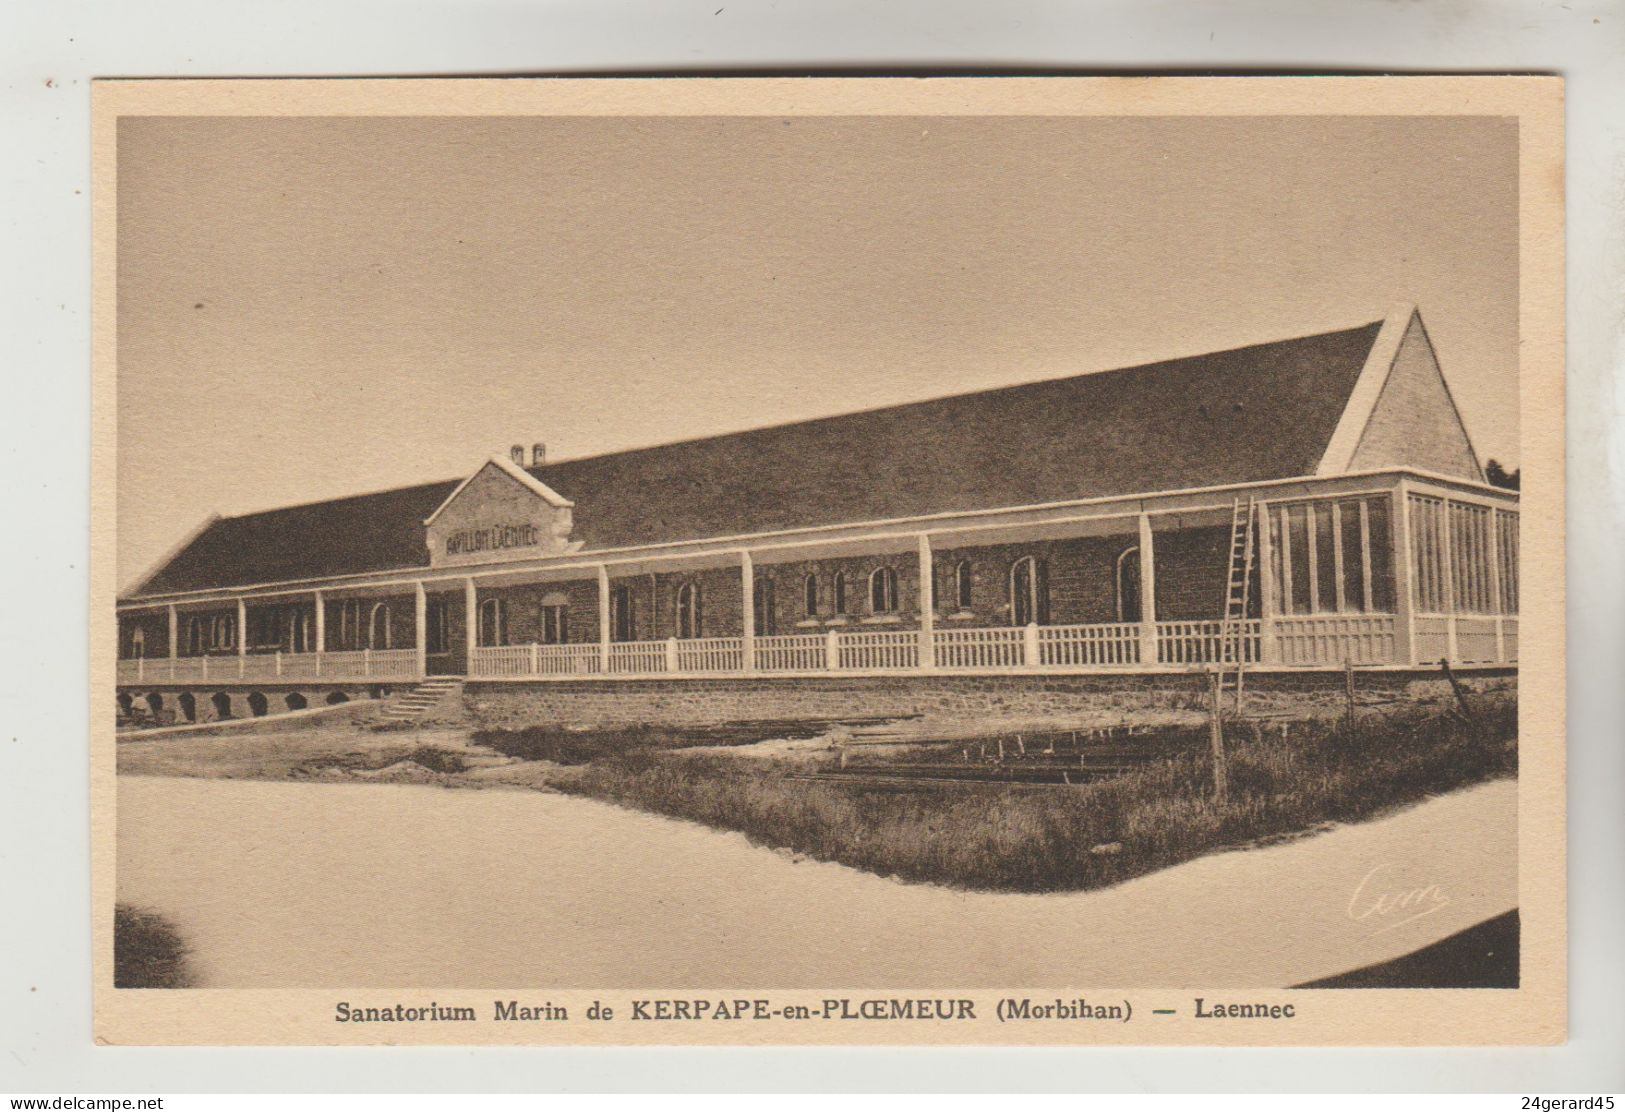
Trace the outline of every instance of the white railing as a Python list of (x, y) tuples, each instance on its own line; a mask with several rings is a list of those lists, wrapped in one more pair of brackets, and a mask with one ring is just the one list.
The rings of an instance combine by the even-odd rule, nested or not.
[(507, 677), (537, 674), (541, 667), (534, 645), (510, 645), (506, 646), (481, 646), (474, 649), (469, 672), (474, 675), (492, 677)]
[[(735, 637), (672, 640), (676, 658), (676, 672), (734, 672), (743, 670), (743, 638)], [(671, 650), (668, 649), (667, 658), (670, 665)]]
[(647, 674), (667, 671), (667, 642), (663, 641), (647, 642), (614, 642), (608, 645), (608, 670), (613, 673), (634, 674)]
[(823, 634), (765, 636), (755, 638), (756, 666), (759, 671), (807, 671), (824, 670), (830, 666), (828, 647), (829, 638)]
[[(1216, 663), (1225, 658), (1224, 648), (1222, 644), (1225, 622), (1218, 620), (1156, 622), (1156, 628), (1160, 662), (1166, 664), (1193, 664)], [(1243, 644), (1247, 663), (1259, 661), (1259, 644), (1260, 622), (1254, 619), (1244, 622)]]
[(1277, 617), (1273, 624), (1280, 663), (1290, 665), (1339, 664), (1378, 664), (1396, 661), (1396, 625), (1394, 616), (1385, 614), (1342, 614)]
[(1139, 663), (1141, 626), (1137, 623), (1108, 623), (1103, 624), (1069, 625), (1040, 627), (1041, 664), (1048, 666), (1119, 666)]
[(913, 631), (881, 631), (877, 632), (842, 632), (837, 635), (838, 668), (861, 670), (911, 669), (918, 667), (920, 634)]
[(537, 664), (536, 673), (546, 675), (582, 675), (600, 672), (602, 656), (600, 646), (596, 644), (535, 645)]
[(1026, 634), (1021, 627), (940, 629), (933, 632), (935, 666), (942, 668), (1006, 668), (1021, 667), (1026, 664)]
[[(1045, 626), (935, 629), (930, 637), (929, 667), (941, 671), (994, 671), (1206, 665), (1223, 660), (1222, 620), (1158, 621), (1156, 660), (1143, 661), (1139, 623), (1105, 623)], [(745, 640), (739, 636), (699, 639), (553, 645), (533, 644), (475, 648), (467, 674), (493, 678), (695, 674), (745, 674)], [(415, 648), (134, 659), (117, 661), (118, 684), (402, 680), (419, 678), (419, 661)], [(925, 635), (917, 630), (833, 630), (754, 638), (756, 672), (898, 671), (919, 669)], [(1272, 662), (1288, 666), (1369, 665), (1397, 662), (1402, 655), (1397, 618), (1392, 614), (1283, 615), (1271, 619)], [(1464, 663), (1517, 661), (1519, 628), (1517, 616), (1419, 614), (1413, 620), (1418, 661), (1429, 662), (1450, 654)], [(1261, 623), (1256, 619), (1244, 623), (1243, 643), (1248, 664), (1261, 661)]]
[(397, 680), (418, 678), (419, 666), (415, 648), (311, 653), (256, 653), (118, 661), (118, 683), (151, 683), (292, 681), (308, 679), (370, 679)]

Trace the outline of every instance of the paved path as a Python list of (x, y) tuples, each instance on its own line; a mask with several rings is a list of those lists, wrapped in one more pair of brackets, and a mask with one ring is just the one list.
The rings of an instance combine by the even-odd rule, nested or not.
[(211, 987), (670, 987), (883, 988), (1283, 986), (1335, 974), (1409, 952), (1516, 907), (1516, 784), (1506, 781), (1477, 786), (1376, 821), (1265, 849), (1214, 855), (1103, 891), (1055, 895), (979, 894), (902, 883), (754, 847), (741, 837), (573, 797), (526, 791), (473, 791), (391, 785), (309, 784), (126, 776), (119, 787), (119, 898), (170, 916), (192, 943), (203, 982)]

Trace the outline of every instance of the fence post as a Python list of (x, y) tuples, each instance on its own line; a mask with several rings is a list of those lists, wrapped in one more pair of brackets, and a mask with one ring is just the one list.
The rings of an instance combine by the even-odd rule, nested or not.
[(1346, 734), (1351, 740), (1355, 738), (1357, 726), (1356, 713), (1354, 670), (1352, 659), (1345, 659), (1345, 674)]
[(678, 639), (674, 636), (670, 636), (666, 641), (665, 648), (665, 667), (668, 672), (674, 673), (680, 671), (680, 663)]
[(1210, 715), (1210, 739), (1213, 763), (1214, 801), (1223, 804), (1227, 797), (1227, 761), (1224, 744), (1221, 711), (1221, 678), (1219, 669), (1209, 671)]
[(1023, 654), (1024, 662), (1027, 667), (1038, 667), (1041, 663), (1041, 650), (1039, 634), (1039, 627), (1035, 621), (1023, 627)]
[(839, 635), (837, 630), (830, 629), (826, 631), (825, 641), (826, 661), (826, 668), (831, 671), (840, 668), (839, 651)]

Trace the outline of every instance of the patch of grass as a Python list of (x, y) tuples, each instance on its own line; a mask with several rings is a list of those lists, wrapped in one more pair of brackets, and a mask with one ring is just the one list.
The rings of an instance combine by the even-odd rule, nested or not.
[(726, 723), (691, 727), (638, 724), (603, 729), (577, 730), (551, 726), (533, 726), (518, 730), (484, 729), (473, 732), (471, 742), (523, 760), (544, 760), (566, 765), (579, 765), (642, 751), (754, 744), (767, 739), (794, 739), (814, 737), (827, 730), (832, 723), (822, 722), (770, 720)]
[[(1117, 777), (1075, 787), (1015, 790), (984, 787), (931, 787), (905, 792), (883, 792), (840, 783), (787, 779), (785, 773), (802, 765), (643, 748), (595, 759), (559, 789), (743, 833), (758, 843), (903, 879), (977, 889), (1033, 892), (1086, 889), (1110, 885), (1229, 846), (1312, 829), (1321, 823), (1354, 821), (1470, 784), (1516, 774), (1516, 697), (1475, 697), (1478, 732), (1453, 713), (1420, 706), (1362, 719), (1357, 735), (1347, 736), (1338, 723), (1301, 723), (1287, 740), (1268, 732), (1255, 739), (1241, 726), (1229, 731), (1229, 798), (1221, 805), (1212, 799), (1210, 758), (1190, 751), (1153, 762)], [(1092, 847), (1120, 843), (1116, 853), (1091, 853)]]
[(192, 986), (193, 978), (187, 962), (188, 950), (175, 927), (158, 914), (119, 903), (115, 908), (114, 937), (114, 985), (120, 988), (183, 988)]

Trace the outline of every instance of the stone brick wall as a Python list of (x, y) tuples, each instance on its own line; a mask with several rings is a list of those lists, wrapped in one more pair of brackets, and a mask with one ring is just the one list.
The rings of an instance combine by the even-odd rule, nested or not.
[(255, 717), (256, 696), (262, 700), (266, 713), (273, 714), (293, 710), (379, 699), (410, 688), (412, 684), (372, 684), (348, 682), (271, 684), (255, 683), (212, 685), (165, 684), (124, 686), (119, 689), (118, 698), (121, 708), (128, 701), (145, 707), (154, 721), (161, 725), (179, 725)]
[[(1197, 710), (1206, 706), (1208, 677), (1197, 672), (1131, 675), (1048, 676), (1044, 675), (755, 678), (508, 683), (468, 682), (464, 697), (471, 724), (483, 727), (520, 728), (533, 725), (607, 726), (641, 723), (698, 724), (734, 721), (924, 715), (1032, 718), (1109, 713), (1127, 716), (1146, 711)], [(1341, 706), (1344, 679), (1340, 672), (1257, 673), (1249, 676), (1250, 697), (1280, 706)], [(1361, 673), (1358, 686), (1363, 698), (1445, 697), (1449, 689), (1435, 672)], [(1463, 681), (1475, 688), (1514, 682), (1501, 673), (1468, 673)]]

